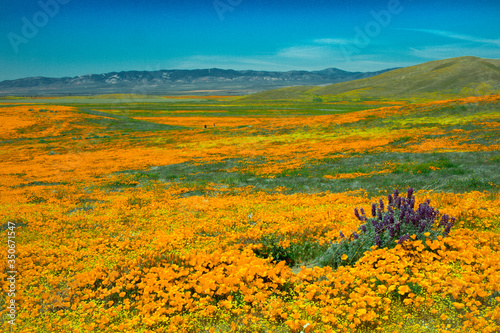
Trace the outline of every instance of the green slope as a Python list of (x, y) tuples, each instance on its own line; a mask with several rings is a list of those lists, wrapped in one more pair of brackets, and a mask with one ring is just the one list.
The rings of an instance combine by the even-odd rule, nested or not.
[(313, 86), (295, 86), (291, 87), (275, 89), (265, 91), (249, 95), (238, 99), (240, 101), (250, 102), (255, 101), (257, 102), (262, 101), (301, 101), (308, 102), (313, 101), (314, 96), (307, 91), (316, 88)]
[(320, 87), (294, 87), (268, 91), (249, 96), (245, 99), (250, 101), (265, 100), (296, 100), (303, 101), (312, 100), (314, 96), (325, 101), (360, 100), (432, 100), (475, 95), (483, 95), (495, 93), (500, 93), (500, 59), (485, 59), (470, 56), (434, 61), (410, 67), (398, 69), (373, 77)]

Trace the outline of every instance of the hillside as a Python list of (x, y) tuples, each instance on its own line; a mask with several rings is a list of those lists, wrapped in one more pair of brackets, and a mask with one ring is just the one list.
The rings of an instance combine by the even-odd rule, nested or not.
[(378, 99), (430, 100), (475, 95), (482, 95), (500, 92), (500, 59), (485, 59), (469, 56), (428, 62), (423, 64), (394, 70), (372, 77), (320, 87), (302, 87), (303, 89), (297, 87), (271, 91), (255, 94), (244, 99), (248, 101), (271, 100), (291, 100), (307, 101), (313, 98), (330, 101)]

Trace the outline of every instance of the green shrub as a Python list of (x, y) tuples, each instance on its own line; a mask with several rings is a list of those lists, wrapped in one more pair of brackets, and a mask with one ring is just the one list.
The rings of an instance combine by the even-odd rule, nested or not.
[(269, 234), (264, 236), (258, 241), (262, 246), (258, 248), (254, 248), (253, 250), (256, 256), (262, 258), (271, 258), (275, 262), (285, 261), (287, 265), (291, 267), (295, 264), (295, 257), (290, 247), (285, 248), (280, 244), (283, 239), (283, 236), (275, 234)]
[(444, 214), (438, 221), (439, 211), (430, 206), (429, 198), (415, 210), (415, 199), (413, 195), (413, 188), (408, 188), (406, 198), (399, 195), (397, 188), (393, 195), (388, 195), (387, 211), (381, 198), (378, 204), (373, 203), (371, 209), (372, 218), (367, 218), (363, 209), (355, 208), (354, 213), (359, 220), (364, 222), (357, 231), (346, 237), (340, 232), (340, 241), (332, 244), (319, 260), (320, 265), (324, 266), (328, 265), (335, 269), (344, 265), (352, 265), (356, 262), (375, 245), (379, 248), (394, 248), (396, 243), (401, 244), (410, 239), (411, 235), (416, 235), (416, 239), (425, 241), (427, 237), (424, 233), (429, 233), (428, 238), (433, 240), (440, 236), (446, 237), (455, 222), (455, 218)]

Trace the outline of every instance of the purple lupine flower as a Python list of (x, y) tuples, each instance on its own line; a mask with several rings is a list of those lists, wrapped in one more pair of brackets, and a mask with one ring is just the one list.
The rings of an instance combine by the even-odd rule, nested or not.
[(362, 221), (362, 220), (359, 214), (357, 207), (354, 208), (354, 213), (357, 218), (361, 221)]
[(400, 234), (401, 223), (400, 225), (400, 223), (396, 223), (395, 225), (394, 223), (395, 234)]
[(410, 199), (412, 197), (413, 193), (413, 188), (408, 188), (407, 193), (407, 199)]
[(388, 206), (392, 206), (393, 204), (393, 198), (391, 194), (389, 194), (388, 197)]
[(402, 205), (399, 212), (399, 221), (402, 221), (405, 215), (406, 211), (406, 205)]
[(399, 192), (397, 188), (396, 188), (394, 192), (394, 198), (398, 198), (399, 194)]
[(360, 237), (359, 236), (356, 232), (353, 232), (351, 236), (356, 240)]
[(380, 208), (383, 213), (384, 210), (384, 204), (382, 199), (380, 197), (379, 202)]
[(373, 217), (374, 217), (378, 216), (376, 214), (376, 203), (372, 203), (371, 209), (371, 213)]
[(399, 221), (403, 223), (408, 224), (408, 212), (405, 211), (402, 218), (399, 219)]
[(415, 198), (413, 196), (410, 201), (410, 204), (409, 205), (411, 209), (414, 209), (415, 202)]
[(449, 215), (448, 214), (444, 214), (441, 218), (439, 225), (440, 226), (444, 226), (448, 223), (449, 219)]
[(410, 238), (408, 234), (404, 234), (406, 235), (401, 236), (399, 240), (398, 239), (398, 244), (402, 244)]
[(443, 234), (445, 238), (449, 233), (451, 230), (452, 224), (451, 222), (447, 224), (445, 228), (444, 232)]
[(364, 210), (361, 206), (360, 211), (362, 216), (362, 220), (366, 220), (366, 215)]
[(434, 218), (436, 215), (436, 211), (433, 207), (429, 206), (429, 205), (428, 201), (425, 205), (424, 213), (427, 220), (428, 219), (434, 219)]
[(392, 206), (388, 206), (388, 212), (391, 212), (389, 213), (394, 214), (394, 210), (393, 210)]
[(382, 212), (380, 208), (377, 208), (377, 216), (379, 220), (382, 220), (383, 216), (382, 217)]
[(417, 210), (415, 213), (415, 220), (419, 221), (419, 220), (423, 219), (423, 218), (422, 214), (420, 210)]
[(450, 220), (451, 225), (453, 226), (454, 225), (456, 221), (455, 222), (455, 217), (451, 217)]
[(344, 233), (343, 235), (342, 231), (339, 231), (340, 238), (343, 239), (345, 238)]
[(396, 196), (395, 204), (395, 208), (396, 206), (399, 210), (401, 207), (401, 203), (402, 199), (401, 201), (402, 198), (398, 196), (397, 198)]
[(378, 233), (377, 235), (376, 233), (375, 237), (375, 241), (376, 245), (380, 248), (382, 247), (382, 244)]
[(360, 228), (365, 234), (367, 232), (366, 225), (364, 225), (364, 224), (360, 226)]
[(423, 208), (423, 215), (425, 219), (431, 219), (433, 215), (434, 211), (433, 211), (432, 207), (431, 207), (427, 204), (425, 204)]
[(426, 221), (424, 221), (420, 224), (419, 231), (417, 232), (421, 233), (425, 231), (424, 230), (426, 229)]
[(416, 214), (413, 214), (411, 217), (413, 226), (417, 227), (418, 225), (419, 227), (419, 222), (420, 220)]
[(391, 225), (389, 229), (389, 234), (391, 239), (394, 239), (396, 232), (395, 226), (393, 225)]
[(378, 223), (380, 222), (376, 219), (373, 219), (372, 221), (372, 225), (376, 233), (378, 233), (378, 232), (380, 228), (380, 223), (381, 223), (383, 222)]
[(389, 218), (390, 214), (385, 214), (383, 218), (383, 224), (384, 226), (388, 226), (390, 223)]

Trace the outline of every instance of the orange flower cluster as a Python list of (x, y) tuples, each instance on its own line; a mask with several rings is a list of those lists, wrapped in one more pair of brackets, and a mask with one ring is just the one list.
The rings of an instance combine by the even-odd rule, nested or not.
[[(45, 202), (10, 203), (3, 201), (4, 221), (11, 220), (19, 224), (18, 299), (22, 305), (18, 324), (27, 332), (43, 326), (48, 331), (64, 330), (69, 326), (86, 331), (135, 331), (145, 328), (155, 331), (194, 331), (207, 327), (218, 329), (227, 325), (242, 328), (244, 320), (254, 327), (268, 327), (271, 331), (283, 326), (297, 332), (308, 322), (315, 331), (352, 331), (383, 326), (389, 331), (401, 329), (402, 317), (409, 314), (441, 329), (460, 323), (471, 330), (492, 332), (498, 329), (498, 293), (500, 289), (498, 256), (500, 248), (500, 234), (483, 229), (498, 230), (500, 198), (492, 199), (488, 193), (445, 194), (429, 192), (417, 193), (417, 198), (429, 198), (444, 212), (457, 215), (459, 226), (475, 221), (474, 229), (458, 229), (442, 241), (426, 241), (432, 252), (424, 251), (424, 244), (418, 241), (393, 250), (375, 249), (353, 267), (342, 267), (335, 271), (328, 268), (303, 268), (297, 276), (282, 262), (278, 264), (254, 256), (252, 249), (264, 235), (279, 234), (285, 237), (284, 247), (313, 240), (325, 244), (338, 239), (339, 229), (348, 234), (357, 229), (359, 222), (352, 213), (353, 208), (373, 202), (363, 192), (284, 195), (243, 190), (238, 195), (196, 196), (182, 197), (191, 190), (157, 185), (149, 189), (132, 189), (116, 192), (94, 189), (90, 195), (81, 187), (37, 188), (33, 195)], [(0, 265), (2, 288), (7, 288), (4, 261)]]
[(389, 169), (385, 169), (383, 170), (378, 171), (374, 171), (367, 173), (362, 173), (358, 172), (352, 173), (339, 174), (331, 175), (325, 175), (324, 178), (329, 179), (345, 179), (361, 177), (368, 177), (372, 176), (376, 174), (389, 173), (393, 171), (394, 170)]

